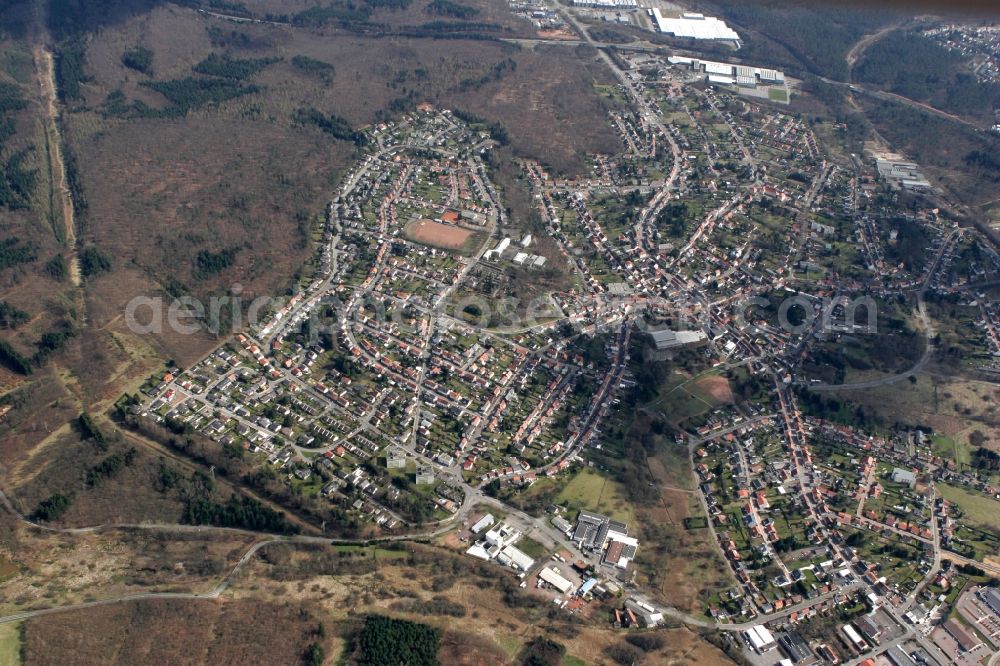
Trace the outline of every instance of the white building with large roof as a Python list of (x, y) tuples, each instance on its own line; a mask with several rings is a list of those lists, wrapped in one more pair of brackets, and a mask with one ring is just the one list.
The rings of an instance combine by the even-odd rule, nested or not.
[(684, 56), (670, 56), (667, 61), (674, 66), (685, 66), (694, 71), (704, 74), (709, 82), (718, 84), (737, 85), (741, 87), (752, 88), (758, 86), (785, 85), (786, 81), (784, 73), (774, 69), (719, 62)]
[[(528, 571), (534, 563), (535, 560), (519, 549), (512, 545), (508, 545), (499, 553), (498, 558), (502, 564), (509, 564), (522, 571)], [(502, 557), (507, 561), (501, 561)]]
[(566, 594), (574, 588), (574, 584), (561, 575), (558, 571), (550, 567), (543, 567), (538, 575), (541, 580), (550, 585), (564, 594)]
[(691, 12), (685, 13), (678, 18), (665, 18), (659, 8), (652, 8), (649, 12), (661, 33), (672, 35), (679, 38), (689, 38), (699, 40), (710, 40), (739, 41), (739, 35), (726, 24), (723, 20), (713, 17)]
[(471, 528), (471, 532), (474, 534), (478, 534), (493, 525), (495, 518), (491, 513), (487, 513), (475, 524)]

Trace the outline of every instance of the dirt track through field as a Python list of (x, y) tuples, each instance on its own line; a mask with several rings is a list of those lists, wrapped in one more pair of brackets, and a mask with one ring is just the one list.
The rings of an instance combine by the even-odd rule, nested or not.
[(74, 286), (81, 286), (81, 279), (77, 247), (76, 228), (72, 192), (68, 186), (62, 148), (62, 138), (58, 123), (58, 111), (53, 54), (43, 45), (38, 45), (34, 50), (34, 58), (45, 110), (45, 119), (50, 175), (50, 186), (57, 195), (60, 203), (64, 242), (71, 251), (69, 258), (69, 276)]

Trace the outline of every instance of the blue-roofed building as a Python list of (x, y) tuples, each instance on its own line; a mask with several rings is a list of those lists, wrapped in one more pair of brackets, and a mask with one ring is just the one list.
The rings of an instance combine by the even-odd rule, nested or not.
[(583, 596), (590, 592), (597, 583), (599, 581), (594, 577), (590, 578), (581, 585), (577, 592), (577, 596)]

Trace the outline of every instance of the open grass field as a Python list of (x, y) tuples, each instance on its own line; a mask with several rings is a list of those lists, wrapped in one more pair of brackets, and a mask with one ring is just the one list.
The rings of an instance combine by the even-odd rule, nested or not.
[(156, 600), (120, 604), (27, 621), (25, 629), (25, 664), (126, 664), (142, 662), (163, 663), (300, 663), (307, 646), (316, 639), (315, 630), (321, 620), (307, 611), (279, 602), (233, 602)]
[(720, 374), (713, 372), (703, 374), (693, 381), (686, 389), (694, 395), (708, 402), (719, 404), (733, 401), (733, 395), (729, 386), (728, 380)]
[(97, 465), (109, 455), (127, 450), (126, 444), (117, 444), (107, 452), (99, 452), (91, 442), (82, 442), (72, 428), (66, 426), (60, 436), (53, 438), (13, 471), (18, 484), (10, 488), (13, 503), (25, 514), (29, 514), (56, 489), (73, 495), (73, 503), (57, 522), (61, 524), (86, 526), (104, 523), (124, 523), (151, 520), (162, 522), (175, 522), (180, 518), (183, 503), (171, 494), (157, 492), (154, 487), (161, 465), (158, 457), (142, 449), (137, 449), (134, 461), (114, 476), (92, 486), (83, 481), (88, 470)]
[(676, 425), (681, 425), (687, 420), (705, 413), (721, 404), (732, 402), (733, 398), (727, 379), (714, 370), (692, 378), (676, 371), (672, 374), (656, 399), (648, 405), (647, 409), (654, 413), (662, 413), (668, 421)]
[(685, 517), (706, 517), (697, 496), (693, 491), (694, 480), (691, 474), (686, 447), (667, 444), (658, 453), (647, 460), (648, 470), (660, 490), (658, 501), (648, 506), (640, 506), (637, 510), (643, 547), (636, 562), (638, 578), (653, 589), (662, 600), (698, 615), (705, 610), (705, 602), (713, 593), (734, 584), (726, 564), (722, 561), (710, 530), (702, 528), (689, 530), (684, 527)]
[(408, 239), (421, 244), (448, 250), (458, 250), (465, 246), (474, 233), (469, 230), (456, 226), (436, 222), (432, 220), (421, 219), (412, 221), (404, 227), (404, 234)]
[(21, 646), (20, 633), (20, 623), (9, 623), (0, 625), (0, 666), (19, 666), (21, 662), (20, 650)]
[(971, 448), (967, 443), (956, 437), (950, 437), (942, 435), (935, 435), (931, 437), (931, 449), (934, 454), (943, 458), (953, 460), (960, 465), (969, 465), (971, 458)]
[(772, 88), (768, 90), (768, 99), (772, 101), (787, 103), (789, 98), (788, 97), (788, 93), (785, 89), (781, 88)]
[[(348, 616), (330, 614), (328, 600), (305, 602), (306, 612), (277, 599), (263, 602), (249, 600), (201, 601), (155, 601), (133, 602), (35, 619), (26, 623), (26, 664), (127, 664), (141, 658), (154, 659), (159, 663), (300, 663), (307, 646), (314, 642), (323, 645), (329, 663), (340, 663), (345, 646), (355, 634), (360, 622)], [(369, 575), (351, 583), (351, 588), (378, 590), (379, 599), (372, 594), (368, 602), (358, 595), (355, 615), (373, 612), (392, 615), (442, 628), (439, 661), (444, 664), (515, 664), (525, 644), (538, 635), (545, 635), (566, 646), (568, 664), (611, 664), (604, 651), (621, 641), (620, 632), (577, 625), (573, 634), (562, 621), (554, 629), (552, 620), (534, 626), (521, 620), (504, 620), (511, 615), (496, 593), (458, 585), (443, 596), (470, 602), (477, 596), (477, 615), (461, 618), (406, 614), (387, 610), (395, 595), (385, 596), (385, 584), (396, 586), (405, 570), (382, 570), (383, 585)], [(647, 655), (648, 663), (670, 663), (681, 657), (708, 664), (729, 664), (724, 655), (685, 629), (664, 630), (665, 646)], [(307, 591), (294, 597), (323, 596), (309, 590), (318, 584), (309, 578), (301, 582)], [(272, 592), (278, 588), (265, 581), (262, 586)], [(316, 634), (321, 622), (324, 628), (322, 637)]]
[(545, 547), (530, 538), (525, 537), (518, 540), (516, 546), (517, 548), (532, 558), (538, 559), (544, 556), (546, 552)]
[(624, 490), (619, 483), (591, 469), (583, 469), (575, 475), (556, 497), (558, 503), (567, 505), (573, 510), (585, 509), (602, 513), (629, 525), (634, 524), (634, 509), (625, 498)]
[(18, 571), (18, 567), (16, 563), (5, 554), (0, 553), (0, 583), (14, 576)]
[(253, 541), (247, 536), (227, 537), (190, 535), (165, 535), (148, 532), (133, 533), (112, 531), (81, 535), (46, 534), (18, 528), (18, 547), (10, 556), (18, 566), (17, 573), (3, 582), (4, 594), (0, 604), (0, 611), (4, 614), (151, 591), (174, 591), (207, 592), (231, 569)]
[(992, 498), (957, 487), (941, 483), (937, 488), (943, 498), (959, 506), (965, 514), (965, 518), (971, 523), (990, 530), (996, 533), (1000, 533), (1000, 502)]
[(915, 383), (907, 381), (894, 384), (891, 391), (872, 389), (846, 392), (838, 397), (863, 406), (866, 412), (875, 415), (888, 427), (896, 422), (930, 427), (939, 438), (934, 440), (933, 445), (942, 456), (953, 457), (959, 462), (968, 462), (970, 434), (978, 429), (986, 438), (985, 447), (1000, 451), (1000, 415), (998, 408), (1000, 394), (994, 384), (956, 376), (938, 374), (935, 368), (935, 374), (919, 374)]
[(81, 410), (77, 401), (61, 380), (58, 372), (50, 368), (43, 372), (36, 372), (29, 383), (10, 394), (10, 400), (15, 407), (9, 411), (0, 427), (0, 457), (6, 481), (13, 484), (21, 481), (21, 469), (30, 463), (33, 456), (44, 451), (70, 430), (69, 421), (78, 416)]
[(391, 550), (370, 546), (337, 545), (332, 548), (339, 553), (345, 553), (362, 554), (366, 557), (370, 557), (374, 559), (390, 560), (404, 558), (407, 556), (406, 551)]

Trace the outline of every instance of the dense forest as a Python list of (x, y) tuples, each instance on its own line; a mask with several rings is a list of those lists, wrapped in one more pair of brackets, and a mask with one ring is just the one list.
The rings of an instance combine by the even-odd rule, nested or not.
[(465, 92), (478, 89), (492, 81), (497, 81), (501, 79), (506, 71), (512, 72), (516, 70), (516, 61), (510, 58), (507, 58), (496, 63), (486, 72), (482, 75), (477, 77), (468, 77), (461, 80), (457, 88), (461, 92)]
[(342, 0), (327, 5), (312, 7), (292, 16), (270, 16), (273, 20), (289, 21), (296, 25), (313, 26), (336, 24), (342, 28), (359, 34), (390, 35), (444, 39), (475, 39), (486, 40), (497, 39), (492, 33), (502, 30), (501, 26), (490, 23), (467, 21), (479, 14), (479, 9), (450, 0), (434, 0), (425, 8), (427, 13), (445, 18), (459, 19), (455, 21), (438, 20), (395, 30), (387, 24), (371, 21), (372, 9), (381, 8), (399, 9), (407, 7), (411, 0), (369, 0), (362, 4)]
[(0, 115), (26, 108), (27, 103), (17, 86), (4, 82), (0, 82)]
[(1000, 107), (1000, 85), (981, 82), (966, 68), (964, 58), (923, 36), (912, 32), (893, 32), (872, 45), (854, 71), (857, 80), (872, 84), (908, 98), (929, 103), (936, 107), (953, 113), (987, 117), (992, 117), (993, 108)]
[(6, 340), (0, 340), (0, 364), (12, 371), (22, 375), (27, 375), (31, 374), (32, 370), (31, 362), (14, 348)]
[(36, 344), (36, 351), (31, 360), (36, 367), (40, 367), (44, 365), (52, 354), (54, 354), (61, 350), (70, 339), (74, 337), (75, 332), (64, 323), (60, 328), (44, 333)]
[[(237, 59), (212, 53), (192, 67), (192, 73), (202, 75), (162, 81), (143, 81), (139, 84), (160, 93), (170, 103), (166, 108), (153, 108), (138, 100), (130, 103), (120, 89), (109, 91), (101, 109), (104, 116), (125, 116), (155, 118), (171, 118), (185, 115), (191, 110), (259, 92), (260, 87), (242, 83), (270, 65), (279, 62), (281, 58)], [(150, 75), (153, 56), (151, 51), (142, 47), (126, 52), (122, 64)], [(317, 67), (304, 61), (299, 61), (299, 67)]]
[(46, 499), (41, 502), (31, 516), (33, 520), (48, 521), (56, 520), (64, 514), (72, 504), (72, 497), (61, 493), (56, 492)]
[[(29, 208), (36, 181), (36, 171), (24, 168), (24, 162), (33, 151), (33, 147), (26, 147), (5, 156), (0, 165), (0, 207), (5, 207), (11, 210)], [(5, 154), (6, 143), (16, 132), (16, 125), (14, 119), (8, 115), (26, 108), (27, 103), (17, 86), (0, 81), (0, 154)], [(0, 269), (6, 267), (0, 258)]]
[(215, 252), (207, 250), (201, 250), (197, 255), (195, 259), (196, 277), (203, 279), (216, 274), (231, 266), (234, 262), (240, 248), (231, 247)]
[(364, 666), (382, 666), (390, 664), (405, 664), (409, 666), (435, 666), (439, 663), (437, 656), (440, 638), (440, 630), (423, 624), (377, 615), (368, 615), (359, 638), (360, 655), (358, 663)]
[(255, 75), (271, 64), (279, 62), (280, 58), (238, 59), (233, 59), (226, 55), (220, 55), (212, 53), (193, 67), (193, 71), (201, 74), (240, 81), (245, 80)]
[(154, 110), (137, 107), (138, 111), (144, 115), (183, 115), (192, 109), (211, 104), (218, 104), (233, 99), (258, 92), (259, 88), (253, 85), (244, 85), (234, 80), (213, 78), (209, 79), (187, 77), (187, 78), (164, 81), (145, 81), (140, 83), (163, 95), (174, 107), (161, 112)]
[(868, 411), (862, 406), (846, 400), (842, 400), (834, 396), (810, 391), (807, 387), (796, 387), (795, 391), (798, 402), (804, 414), (839, 423), (865, 428), (873, 427), (881, 424), (881, 421), (877, 415)]
[(965, 156), (964, 160), (967, 165), (984, 177), (994, 182), (1000, 181), (1000, 155), (982, 150), (978, 149), (970, 152)]
[(17, 236), (13, 236), (0, 240), (0, 271), (23, 263), (34, 262), (37, 258), (37, 252), (35, 246), (29, 242), (22, 242)]
[[(787, 0), (712, 0), (709, 8), (733, 22), (736, 30), (753, 30), (769, 38), (782, 47), (796, 59), (803, 71), (846, 81), (849, 75), (846, 56), (851, 47), (864, 35), (874, 31), (899, 16), (892, 8), (878, 7), (855, 7), (849, 12), (834, 4), (806, 3)], [(748, 48), (758, 51), (763, 47), (751, 38), (747, 43)]]
[(344, 27), (360, 24), (367, 24), (371, 14), (371, 8), (366, 5), (359, 5), (349, 2), (339, 2), (323, 6), (313, 7), (298, 13), (290, 19), (295, 25), (317, 26), (335, 22)]
[(136, 71), (149, 75), (153, 74), (152, 66), (154, 53), (149, 49), (141, 46), (125, 52), (122, 57), (122, 64), (127, 67)]
[(230, 0), (207, 0), (207, 7), (212, 10), (225, 13), (231, 15), (237, 15), (250, 17), (254, 15), (243, 3)]
[[(990, 165), (980, 163), (976, 153), (981, 152), (987, 155), (1000, 155), (1000, 138), (897, 102), (864, 102), (866, 115), (881, 135), (906, 155), (924, 167), (947, 170), (941, 181), (961, 199), (977, 204), (1000, 196), (1000, 189), (996, 185), (996, 172), (984, 167)], [(967, 159), (973, 160), (976, 167), (971, 169)]]
[(680, 238), (684, 236), (691, 217), (688, 205), (686, 203), (677, 201), (678, 202), (671, 202), (664, 207), (657, 216), (656, 221), (656, 228), (663, 231), (669, 236), (675, 238)]
[(216, 502), (206, 497), (187, 498), (181, 520), (188, 524), (202, 524), (245, 529), (273, 533), (292, 534), (300, 532), (298, 526), (288, 522), (283, 513), (271, 509), (254, 499), (233, 494), (224, 504)]
[(83, 99), (81, 84), (87, 81), (87, 77), (84, 72), (86, 46), (82, 40), (72, 40), (63, 45), (55, 55), (54, 69), (59, 97), (61, 101), (65, 103)]
[(80, 265), (81, 271), (85, 277), (91, 277), (111, 270), (111, 260), (108, 256), (96, 247), (92, 245), (87, 245), (80, 254)]
[(30, 201), (36, 184), (37, 174), (35, 170), (26, 168), (24, 164), (33, 151), (33, 146), (14, 152), (2, 163), (2, 174), (0, 174), (0, 205), (12, 209), (25, 209), (30, 207)]
[(432, 0), (425, 9), (426, 12), (435, 15), (461, 19), (470, 19), (479, 14), (479, 9), (450, 0)]
[(335, 73), (335, 69), (333, 65), (327, 62), (306, 56), (302, 55), (297, 55), (291, 58), (291, 63), (295, 69), (307, 74), (315, 75), (326, 81), (332, 80)]
[(918, 223), (901, 218), (890, 221), (886, 228), (897, 231), (895, 241), (889, 241), (888, 233), (885, 239), (886, 243), (885, 248), (886, 257), (891, 261), (903, 264), (909, 272), (920, 273), (928, 259), (926, 249), (931, 241), (927, 231)]
[(302, 124), (310, 124), (314, 125), (323, 131), (338, 139), (352, 142), (359, 146), (364, 144), (365, 140), (364, 134), (353, 129), (347, 120), (334, 114), (328, 116), (314, 108), (299, 109), (293, 119)]
[(89, 487), (94, 487), (99, 485), (104, 481), (115, 477), (123, 470), (132, 465), (139, 451), (133, 447), (131, 447), (123, 452), (115, 453), (106, 457), (88, 470), (85, 476), (85, 484)]
[[(994, 473), (1000, 470), (1000, 454), (986, 448), (980, 447), (972, 452), (970, 464), (973, 468), (990, 473)], [(970, 436), (970, 443), (972, 438)]]
[(31, 0), (6, 0), (0, 3), (0, 31), (16, 39), (23, 37), (34, 23), (35, 11), (35, 2)]
[(99, 450), (103, 451), (107, 449), (108, 445), (106, 437), (103, 432), (95, 422), (90, 414), (85, 412), (80, 414), (76, 422), (76, 426), (81, 435), (82, 439), (91, 441)]
[(46, 274), (53, 279), (59, 282), (66, 281), (69, 271), (68, 265), (62, 254), (57, 254), (45, 264), (44, 269)]
[(0, 301), (0, 328), (9, 329), (14, 329), (30, 320), (30, 314), (18, 308), (5, 301)]
[(412, 4), (412, 0), (365, 0), (367, 5), (375, 9), (382, 8), (386, 9), (399, 10), (406, 9)]
[[(63, 39), (99, 29), (103, 26), (113, 24), (124, 20), (131, 16), (145, 12), (160, 4), (166, 4), (166, 0), (48, 0), (47, 16), (49, 29), (57, 39)], [(181, 4), (196, 4), (182, 0)]]

